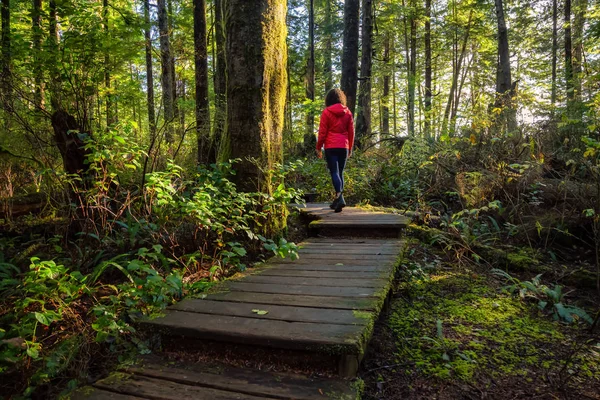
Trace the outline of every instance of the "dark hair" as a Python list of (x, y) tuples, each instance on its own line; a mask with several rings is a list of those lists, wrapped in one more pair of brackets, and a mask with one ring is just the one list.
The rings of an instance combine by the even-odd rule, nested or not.
[(346, 96), (343, 91), (337, 88), (335, 88), (330, 90), (327, 94), (325, 98), (325, 103), (326, 107), (339, 103), (345, 106), (346, 106), (346, 100), (347, 102)]

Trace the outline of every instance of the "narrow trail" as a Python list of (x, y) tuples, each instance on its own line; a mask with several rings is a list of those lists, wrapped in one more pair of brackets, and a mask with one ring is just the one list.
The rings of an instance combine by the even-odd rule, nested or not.
[(172, 363), (158, 355), (140, 359), (136, 365), (123, 368), (110, 376), (80, 390), (73, 398), (82, 399), (284, 399), (356, 399), (358, 390), (348, 380), (355, 377), (372, 334), (373, 325), (388, 302), (398, 258), (404, 246), (400, 235), (408, 220), (398, 215), (370, 212), (349, 206), (336, 215), (326, 204), (309, 203), (300, 210), (310, 219), (309, 230), (312, 237), (300, 244), (299, 259), (294, 261), (274, 258), (248, 276), (224, 282), (219, 292), (210, 294), (201, 299), (187, 299), (167, 309), (164, 317), (144, 322), (141, 328), (161, 338), (162, 347), (181, 352), (221, 349), (236, 352), (239, 347), (252, 350), (247, 357), (256, 362), (258, 358), (274, 358), (281, 363), (292, 362), (293, 357), (307, 359), (339, 376), (335, 378), (317, 378), (307, 375), (267, 372), (256, 369), (197, 363)]

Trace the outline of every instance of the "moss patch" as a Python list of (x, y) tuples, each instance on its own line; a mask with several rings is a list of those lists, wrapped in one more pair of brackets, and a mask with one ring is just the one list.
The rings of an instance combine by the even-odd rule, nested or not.
[[(567, 353), (573, 346), (572, 336), (577, 329), (550, 320), (539, 313), (528, 304), (497, 289), (494, 282), (485, 276), (463, 271), (438, 271), (426, 279), (413, 280), (402, 285), (401, 292), (403, 299), (394, 302), (389, 323), (396, 342), (396, 359), (412, 363), (424, 375), (444, 379), (457, 379), (464, 382), (472, 382), (482, 373), (492, 379), (504, 378), (508, 376), (529, 377), (533, 375), (558, 376), (563, 369)], [(571, 371), (581, 379), (600, 379), (600, 371), (598, 355), (588, 351), (580, 351), (573, 358)]]

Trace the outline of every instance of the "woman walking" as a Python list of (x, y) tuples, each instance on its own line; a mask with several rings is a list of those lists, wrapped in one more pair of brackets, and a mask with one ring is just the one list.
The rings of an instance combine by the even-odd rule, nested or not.
[(354, 141), (354, 124), (352, 114), (346, 106), (346, 97), (343, 91), (339, 89), (331, 89), (327, 94), (325, 100), (325, 108), (321, 115), (317, 145), (316, 151), (318, 158), (322, 158), (322, 148), (325, 147), (325, 155), (327, 163), (332, 179), (333, 186), (336, 194), (335, 198), (330, 206), (336, 212), (341, 212), (346, 205), (343, 197), (344, 179), (343, 174), (347, 158), (351, 155)]

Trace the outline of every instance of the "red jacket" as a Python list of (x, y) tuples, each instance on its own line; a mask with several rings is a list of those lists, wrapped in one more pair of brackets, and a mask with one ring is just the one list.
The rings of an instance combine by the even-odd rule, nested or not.
[(339, 103), (326, 108), (322, 113), (320, 121), (319, 131), (317, 145), (317, 151), (321, 150), (324, 144), (325, 149), (338, 148), (344, 148), (352, 150), (354, 141), (354, 126), (352, 114), (348, 108)]

